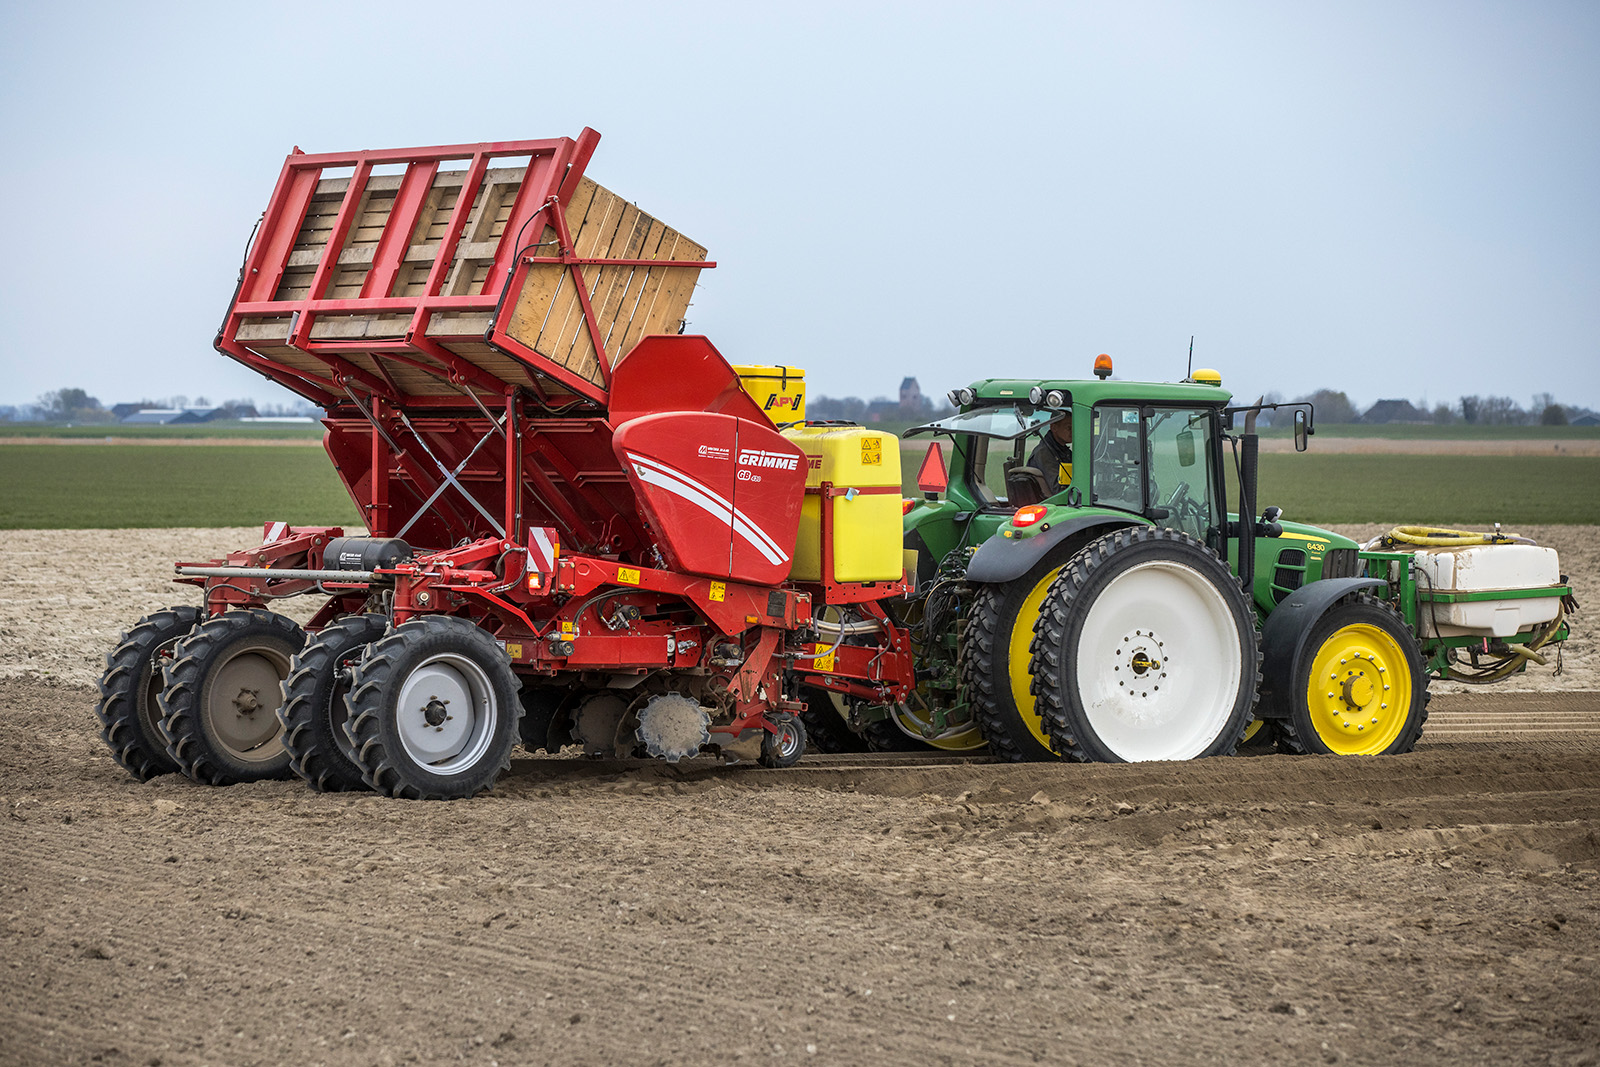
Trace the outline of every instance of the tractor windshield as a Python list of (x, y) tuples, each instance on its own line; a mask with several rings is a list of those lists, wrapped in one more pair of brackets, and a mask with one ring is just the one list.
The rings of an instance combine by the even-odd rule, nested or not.
[(1176, 408), (1108, 404), (1095, 406), (1091, 429), (1091, 497), (1094, 504), (1135, 512), (1153, 520), (1158, 526), (1182, 531), (1216, 547), (1223, 527), (1216, 426), (1217, 411), (1211, 408)]
[(992, 407), (983, 407), (954, 415), (907, 430), (903, 436), (910, 437), (922, 434), (976, 435), (1010, 441), (1026, 435), (1040, 433), (1043, 426), (1065, 417), (1071, 413), (1067, 410), (1037, 409), (1031, 406), (1008, 405)]

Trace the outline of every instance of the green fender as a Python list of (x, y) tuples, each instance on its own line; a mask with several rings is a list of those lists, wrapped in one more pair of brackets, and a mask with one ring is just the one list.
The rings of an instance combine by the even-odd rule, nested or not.
[(1025, 574), (1048, 555), (1058, 544), (1088, 530), (1097, 536), (1115, 529), (1141, 525), (1127, 517), (1101, 514), (1074, 518), (1051, 524), (1049, 529), (1025, 538), (991, 537), (980, 546), (971, 559), (966, 574), (967, 581), (996, 584), (1010, 581)]

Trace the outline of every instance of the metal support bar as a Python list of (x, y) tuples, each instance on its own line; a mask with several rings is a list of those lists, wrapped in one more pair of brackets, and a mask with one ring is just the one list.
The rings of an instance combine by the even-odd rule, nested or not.
[(398, 532), (395, 536), (402, 537), (444, 491), (447, 486), (454, 486), (473, 508), (485, 518), (503, 539), (506, 532), (504, 526), (456, 479), (484, 443), (491, 439), (495, 431), (503, 431), (499, 425), (479, 439), (454, 471), (448, 470), (445, 465), (434, 453), (403, 411), (398, 411), (397, 415), (443, 476), (445, 480)]
[(179, 575), (202, 577), (249, 578), (333, 582), (351, 584), (371, 583), (377, 579), (375, 572), (314, 569), (299, 569), (252, 567), (214, 567), (179, 565), (174, 569)]

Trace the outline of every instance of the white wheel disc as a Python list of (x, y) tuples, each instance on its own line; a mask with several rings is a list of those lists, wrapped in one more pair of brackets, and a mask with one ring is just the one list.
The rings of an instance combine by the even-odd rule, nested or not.
[(450, 774), (473, 766), (491, 746), (498, 714), (494, 693), (486, 672), (470, 658), (454, 654), (438, 654), (426, 660), (407, 676), (397, 702), (397, 733), (407, 755), (418, 764), (435, 773)]
[(1177, 562), (1160, 560), (1135, 565), (1109, 581), (1087, 612), (1072, 664), (1078, 696), (1088, 723), (1105, 746), (1124, 761), (1185, 760), (1200, 756), (1222, 733), (1231, 719), (1240, 689), (1242, 661), (1237, 623), (1223, 594), (1197, 570)]

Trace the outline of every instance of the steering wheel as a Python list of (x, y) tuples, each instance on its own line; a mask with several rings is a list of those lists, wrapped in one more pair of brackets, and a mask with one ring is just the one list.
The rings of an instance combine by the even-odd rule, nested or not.
[(1182, 526), (1192, 526), (1199, 531), (1204, 529), (1207, 517), (1203, 506), (1190, 496), (1190, 484), (1186, 481), (1180, 481), (1169, 498), (1166, 506)]

